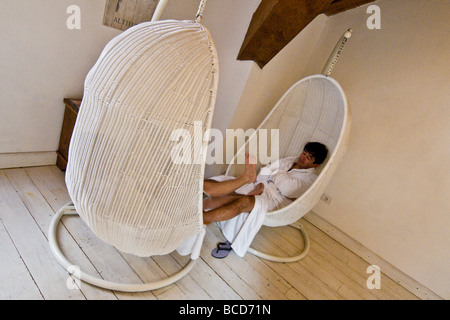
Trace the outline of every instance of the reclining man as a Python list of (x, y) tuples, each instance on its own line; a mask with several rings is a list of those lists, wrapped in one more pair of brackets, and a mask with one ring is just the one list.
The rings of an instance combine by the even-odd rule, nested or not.
[(213, 250), (212, 255), (217, 258), (225, 258), (232, 249), (240, 256), (244, 255), (262, 224), (266, 213), (284, 207), (303, 194), (313, 183), (317, 177), (315, 170), (326, 159), (328, 152), (327, 148), (322, 144), (317, 142), (310, 142), (305, 145), (303, 152), (299, 156), (281, 159), (262, 168), (256, 178), (255, 165), (251, 165), (247, 155), (245, 172), (239, 177), (221, 176), (210, 178), (214, 181), (205, 180), (204, 187), (205, 193), (209, 194), (210, 198), (205, 199), (203, 205), (203, 219), (204, 223), (218, 222), (227, 241), (219, 244), (217, 248)]

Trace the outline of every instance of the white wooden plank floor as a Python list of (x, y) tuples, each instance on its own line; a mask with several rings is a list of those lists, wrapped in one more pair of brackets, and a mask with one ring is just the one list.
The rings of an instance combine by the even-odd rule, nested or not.
[[(208, 226), (201, 254), (193, 270), (185, 277), (174, 284), (164, 288), (144, 293), (129, 293), (113, 292), (82, 283), (80, 288), (69, 289), (67, 283), (72, 283), (67, 272), (60, 266), (52, 255), (48, 243), (48, 228), (52, 217), (59, 208), (70, 201), (64, 181), (64, 174), (55, 166), (37, 167), (0, 170), (0, 299), (122, 299), (251, 300), (352, 299), (412, 300), (418, 298), (410, 292), (385, 275), (381, 275), (381, 289), (367, 289), (366, 282), (369, 275), (366, 271), (369, 264), (305, 220), (301, 220), (310, 237), (311, 245), (310, 253), (301, 261), (287, 264), (270, 262), (248, 254), (242, 259), (232, 252), (226, 259), (215, 259), (209, 253), (223, 237), (214, 224)], [(139, 283), (156, 279), (175, 272), (189, 260), (175, 253), (167, 256), (148, 258), (140, 258), (121, 253), (96, 238), (79, 217), (65, 217), (59, 229), (59, 240), (63, 251), (70, 260), (78, 265), (85, 271), (110, 280), (132, 283)], [(253, 247), (269, 253), (292, 255), (299, 252), (303, 245), (300, 233), (291, 227), (273, 228), (264, 227), (254, 241)]]

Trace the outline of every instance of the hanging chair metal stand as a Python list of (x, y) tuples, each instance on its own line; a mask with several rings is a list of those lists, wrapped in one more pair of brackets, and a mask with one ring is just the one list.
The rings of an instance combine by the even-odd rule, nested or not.
[(166, 278), (157, 281), (146, 283), (134, 284), (118, 283), (109, 281), (86, 273), (76, 268), (76, 264), (70, 262), (61, 251), (57, 238), (57, 229), (62, 217), (66, 215), (78, 215), (72, 202), (69, 202), (58, 210), (52, 219), (49, 229), (49, 243), (51, 251), (61, 265), (73, 276), (82, 281), (98, 287), (114, 291), (129, 292), (141, 292), (155, 290), (169, 285), (179, 280), (189, 273), (193, 268), (197, 260), (191, 260), (178, 272)]
[(279, 262), (289, 263), (298, 261), (304, 258), (308, 253), (310, 249), (310, 242), (307, 233), (302, 224), (295, 222), (296, 223), (290, 224), (290, 226), (300, 231), (303, 239), (304, 245), (303, 251), (299, 254), (294, 256), (288, 257), (283, 257), (271, 255), (264, 253), (250, 247), (248, 250), (248, 252), (255, 255), (259, 257), (270, 261)]

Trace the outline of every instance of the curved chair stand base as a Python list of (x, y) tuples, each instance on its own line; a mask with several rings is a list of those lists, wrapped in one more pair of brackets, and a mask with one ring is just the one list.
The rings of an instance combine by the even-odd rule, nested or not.
[(283, 262), (287, 263), (294, 262), (298, 261), (304, 258), (308, 253), (310, 248), (310, 244), (308, 236), (305, 230), (301, 224), (297, 222), (289, 226), (294, 227), (294, 228), (298, 229), (301, 233), (304, 243), (304, 248), (302, 252), (298, 255), (290, 257), (283, 257), (275, 256), (263, 253), (252, 248), (248, 248), (248, 252), (253, 254), (261, 258), (272, 261), (277, 262)]
[(80, 270), (64, 256), (59, 247), (56, 236), (58, 225), (61, 219), (65, 215), (78, 215), (72, 203), (69, 202), (58, 210), (51, 222), (49, 230), (49, 242), (51, 250), (53, 254), (61, 265), (72, 275), (82, 281), (98, 287), (114, 291), (129, 292), (141, 292), (155, 290), (169, 285), (179, 280), (191, 271), (195, 264), (196, 260), (190, 260), (183, 269), (182, 269), (177, 273), (167, 278), (153, 282), (148, 283), (134, 284), (117, 283), (105, 280), (98, 277), (87, 274)]

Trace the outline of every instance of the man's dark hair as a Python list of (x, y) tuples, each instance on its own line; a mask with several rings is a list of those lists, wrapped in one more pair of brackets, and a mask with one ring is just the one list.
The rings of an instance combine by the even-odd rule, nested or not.
[(321, 143), (317, 142), (310, 142), (305, 145), (304, 150), (311, 154), (315, 159), (315, 164), (322, 164), (325, 160), (327, 156), (328, 152), (328, 150), (326, 146)]

